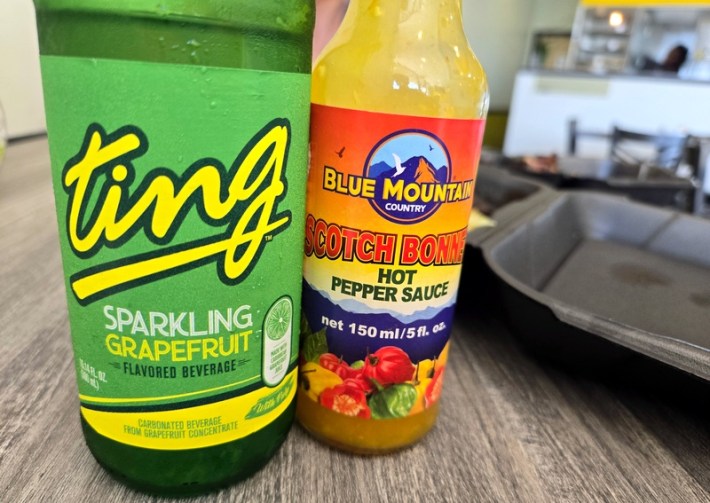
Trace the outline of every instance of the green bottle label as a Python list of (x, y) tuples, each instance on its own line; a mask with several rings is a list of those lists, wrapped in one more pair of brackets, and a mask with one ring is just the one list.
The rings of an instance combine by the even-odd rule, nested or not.
[(241, 438), (261, 429), (284, 412), (295, 392), (298, 333), (304, 227), (303, 216), (308, 145), (309, 75), (128, 61), (42, 56), (42, 66), (55, 195), (82, 414), (90, 425), (103, 435), (129, 445), (166, 450), (205, 447)]

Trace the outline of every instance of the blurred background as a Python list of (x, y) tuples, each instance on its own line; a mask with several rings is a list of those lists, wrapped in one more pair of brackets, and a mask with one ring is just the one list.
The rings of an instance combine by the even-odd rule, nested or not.
[[(710, 124), (710, 2), (688, 0), (463, 0), (464, 25), (471, 44), (487, 72), (491, 91), (491, 106), (484, 143), (487, 149), (508, 156), (575, 156), (608, 157), (614, 128), (647, 134), (686, 137), (678, 169), (698, 187), (698, 205), (710, 195), (710, 176), (705, 177)], [(44, 133), (45, 128), (33, 7), (31, 0), (1, 0), (0, 7), (0, 101), (5, 109), (8, 136), (11, 140)], [(348, 0), (317, 0), (322, 19), (316, 30), (316, 52), (335, 26)], [(323, 22), (329, 17), (331, 26)]]
[[(492, 108), (497, 113), (504, 113), (509, 109), (516, 72), (527, 63), (534, 35), (541, 32), (571, 32), (578, 3), (574, 0), (500, 0), (493, 2), (482, 0), (463, 0), (466, 30), (472, 45), (487, 70), (490, 79), (492, 92)], [(44, 132), (44, 122), (34, 12), (31, 0), (1, 0), (0, 6), (0, 101), (5, 104), (10, 137), (18, 137)], [(503, 142), (499, 131), (497, 142)]]
[[(668, 78), (660, 72), (644, 68), (644, 62), (662, 62), (673, 47), (683, 44), (688, 50), (687, 59), (677, 76), (682, 80), (710, 83), (710, 3), (691, 0), (618, 0), (498, 0), (494, 2), (483, 0), (463, 0), (465, 29), (472, 46), (487, 71), (491, 90), (491, 112), (488, 143), (502, 147), (504, 140), (504, 122), (510, 110), (518, 73), (524, 71), (542, 70), (554, 73), (591, 73), (595, 75), (642, 75), (654, 78)], [(42, 100), (34, 13), (31, 0), (3, 0), (0, 5), (0, 100), (5, 105), (10, 138), (44, 132)]]

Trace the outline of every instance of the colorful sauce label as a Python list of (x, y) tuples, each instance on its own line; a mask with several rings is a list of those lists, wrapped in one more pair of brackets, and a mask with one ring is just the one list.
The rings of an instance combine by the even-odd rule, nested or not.
[(141, 62), (42, 56), (42, 65), (53, 177), (81, 411), (89, 425), (104, 436), (128, 445), (163, 450), (179, 450), (212, 446), (238, 439), (260, 430), (284, 413), (295, 395), (296, 388), (305, 193), (308, 145), (309, 75)]
[(301, 361), (301, 385), (307, 396), (328, 408), (347, 415), (379, 419), (406, 417), (436, 403), (441, 390), (456, 298), (484, 126), (484, 120), (437, 119), (375, 113), (312, 105), (311, 149), (306, 222)]

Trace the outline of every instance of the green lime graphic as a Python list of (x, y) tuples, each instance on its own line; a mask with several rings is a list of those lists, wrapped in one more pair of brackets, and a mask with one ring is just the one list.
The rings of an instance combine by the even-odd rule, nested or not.
[(264, 320), (264, 330), (266, 337), (275, 341), (279, 340), (285, 336), (288, 332), (291, 324), (293, 312), (292, 302), (289, 296), (285, 296), (278, 299), (269, 309)]

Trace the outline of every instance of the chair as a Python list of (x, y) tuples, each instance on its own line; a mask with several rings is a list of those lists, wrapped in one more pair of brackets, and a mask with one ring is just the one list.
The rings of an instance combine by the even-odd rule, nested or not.
[(603, 132), (587, 130), (583, 130), (579, 128), (577, 119), (570, 119), (568, 123), (567, 155), (574, 156), (578, 154), (578, 149), (579, 139), (584, 138), (609, 141), (612, 138), (610, 134)]
[(624, 166), (654, 166), (669, 170), (675, 173), (684, 157), (689, 138), (687, 135), (649, 134), (636, 132), (614, 127), (611, 136), (611, 143), (610, 158), (613, 163)]
[(694, 204), (694, 213), (710, 218), (710, 137), (694, 136), (690, 135), (686, 149), (686, 155), (685, 162), (691, 167), (693, 179), (695, 180), (697, 189)]

